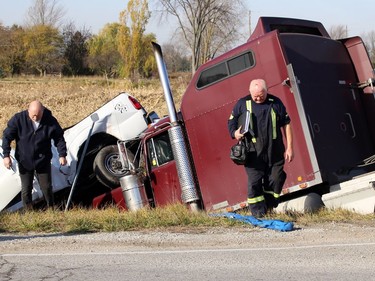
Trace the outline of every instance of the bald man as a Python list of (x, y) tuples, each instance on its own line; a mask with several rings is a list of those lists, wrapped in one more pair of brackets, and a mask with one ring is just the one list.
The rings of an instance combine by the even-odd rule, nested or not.
[(21, 181), (21, 195), (23, 206), (27, 209), (32, 209), (32, 194), (34, 174), (35, 174), (43, 194), (47, 207), (52, 207), (54, 203), (52, 188), (51, 173), (51, 161), (52, 157), (51, 144), (51, 140), (53, 140), (59, 155), (59, 160), (61, 165), (66, 165), (66, 159), (67, 151), (62, 129), (58, 122), (49, 109), (45, 108), (40, 101), (35, 100), (30, 103), (28, 109), (15, 114), (9, 121), (6, 128), (3, 133), (3, 139), (2, 146), (4, 158), (4, 166), (9, 170), (12, 166), (12, 161), (10, 157), (11, 143), (14, 139), (16, 143), (15, 157), (18, 163), (18, 168)]
[[(274, 208), (277, 207), (282, 187), (286, 179), (286, 174), (283, 169), (285, 161), (291, 162), (294, 158), (292, 131), (290, 123), (291, 121), (284, 105), (279, 98), (268, 93), (266, 82), (262, 79), (255, 79), (250, 82), (249, 89), (250, 95), (247, 95), (239, 100), (234, 107), (228, 121), (228, 127), (230, 135), (233, 139), (239, 140), (245, 138), (252, 144), (253, 148), (248, 154), (247, 161), (244, 166), (248, 177), (248, 196), (247, 200), (249, 208), (252, 214), (257, 217), (261, 217)], [(250, 128), (242, 128), (238, 121), (245, 112), (250, 111)], [(286, 148), (284, 144), (282, 130), (284, 130)], [(249, 129), (245, 136), (243, 133), (243, 129)]]

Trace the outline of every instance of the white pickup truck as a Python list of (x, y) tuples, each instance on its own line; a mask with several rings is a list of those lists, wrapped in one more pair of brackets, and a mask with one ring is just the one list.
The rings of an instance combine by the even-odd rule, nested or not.
[[(52, 173), (53, 191), (55, 195), (55, 201), (65, 200), (72, 184), (76, 182), (74, 192), (75, 203), (89, 202), (94, 196), (119, 186), (119, 178), (129, 170), (123, 168), (118, 155), (117, 141), (133, 139), (146, 129), (149, 123), (146, 111), (136, 99), (127, 93), (120, 94), (75, 125), (64, 130), (64, 135), (67, 146), (67, 166), (60, 166), (56, 149), (53, 145)], [(12, 211), (22, 208), (22, 204), (20, 196), (21, 187), (18, 172), (17, 161), (13, 158), (13, 167), (9, 170), (0, 162), (0, 211), (4, 209)], [(42, 201), (43, 196), (37, 180), (34, 180), (33, 199), (35, 203)], [(0, 156), (3, 157), (1, 145), (0, 139)], [(13, 149), (10, 155), (14, 155)]]

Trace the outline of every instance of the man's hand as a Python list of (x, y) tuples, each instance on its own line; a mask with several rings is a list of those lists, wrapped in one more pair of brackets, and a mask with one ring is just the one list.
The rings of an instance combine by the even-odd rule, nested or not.
[(244, 136), (245, 135), (241, 134), (241, 130), (242, 126), (241, 126), (235, 131), (234, 135), (235, 139), (239, 141), (240, 140), (244, 137)]
[(294, 157), (294, 153), (292, 148), (287, 148), (285, 152), (285, 159), (287, 162), (291, 162), (292, 161)]
[(292, 161), (294, 157), (293, 144), (293, 138), (292, 129), (290, 124), (286, 124), (284, 130), (285, 128), (285, 133), (286, 137), (287, 147), (285, 151), (285, 160), (289, 162), (291, 162)]
[(60, 157), (59, 160), (59, 162), (61, 166), (65, 166), (67, 163), (66, 157)]
[(10, 157), (4, 157), (3, 162), (4, 162), (4, 166), (8, 169), (11, 169), (12, 165), (12, 161)]

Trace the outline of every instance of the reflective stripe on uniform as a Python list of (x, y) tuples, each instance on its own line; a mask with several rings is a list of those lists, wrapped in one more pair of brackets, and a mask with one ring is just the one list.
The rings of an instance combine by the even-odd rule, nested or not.
[(273, 108), (271, 108), (271, 112), (272, 128), (272, 138), (275, 139), (277, 138), (276, 125), (276, 114)]
[[(276, 121), (276, 113), (274, 109), (272, 108), (271, 107), (271, 112), (272, 130), (272, 139), (276, 139), (277, 138)], [(246, 107), (250, 114), (250, 129), (254, 130), (252, 129), (254, 128), (252, 114), (252, 104), (251, 100), (247, 100), (246, 103)], [(256, 143), (256, 139), (254, 136), (252, 139), (253, 144), (254, 143)]]
[(264, 190), (264, 194), (265, 193), (272, 195), (275, 199), (277, 199), (281, 196), (280, 195), (271, 191), (268, 191)]
[[(251, 100), (247, 100), (246, 103), (246, 107), (250, 114), (250, 128), (252, 131), (254, 127), (253, 123), (252, 112), (252, 105)], [(254, 137), (250, 140), (254, 143), (256, 143), (256, 138)]]
[(264, 201), (265, 199), (263, 195), (260, 196), (252, 198), (248, 198), (247, 200), (248, 204), (256, 204), (256, 203)]

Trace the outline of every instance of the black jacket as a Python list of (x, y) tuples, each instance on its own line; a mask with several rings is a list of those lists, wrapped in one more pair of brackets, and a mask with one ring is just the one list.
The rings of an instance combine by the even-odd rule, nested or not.
[[(254, 126), (253, 130), (254, 136), (257, 140), (255, 146), (258, 155), (262, 153), (268, 154), (269, 165), (284, 158), (283, 154), (285, 149), (282, 137), (281, 128), (290, 123), (291, 121), (284, 105), (281, 100), (277, 97), (268, 93), (265, 102), (261, 104), (259, 104), (252, 102), (253, 111), (252, 118), (254, 121)], [(234, 107), (228, 121), (228, 128), (230, 136), (234, 139), (234, 134), (239, 126), (238, 122), (241, 115), (242, 114), (247, 111), (246, 105), (246, 101), (251, 100), (251, 95), (247, 95), (239, 100)], [(272, 140), (272, 126), (271, 119), (269, 115), (271, 107), (273, 109), (276, 115), (276, 139)]]
[(25, 169), (30, 171), (45, 167), (45, 166), (51, 162), (52, 157), (51, 144), (52, 139), (57, 148), (59, 156), (62, 157), (67, 155), (67, 151), (62, 129), (55, 117), (53, 117), (51, 111), (44, 107), (43, 115), (38, 128), (34, 130), (33, 122), (29, 117), (27, 110), (17, 113), (10, 119), (3, 133), (3, 139), (2, 146), (4, 157), (9, 156), (11, 149), (11, 141), (15, 140), (16, 142), (15, 158)]

